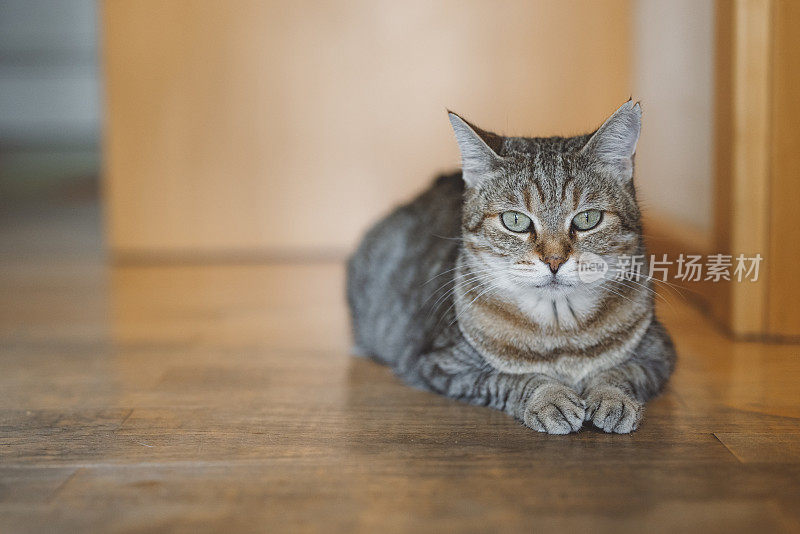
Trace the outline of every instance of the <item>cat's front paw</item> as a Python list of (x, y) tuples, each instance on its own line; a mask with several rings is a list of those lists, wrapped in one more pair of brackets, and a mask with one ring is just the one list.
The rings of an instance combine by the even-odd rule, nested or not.
[(618, 388), (608, 386), (587, 390), (584, 396), (587, 408), (585, 414), (587, 421), (591, 421), (595, 427), (609, 433), (629, 433), (636, 430), (644, 412), (644, 405)]
[(582, 426), (585, 416), (585, 406), (584, 402), (577, 393), (565, 385), (554, 383), (548, 383), (540, 386), (534, 391), (526, 406), (523, 418), (525, 425), (540, 432), (545, 432), (551, 434), (565, 434), (578, 431)]

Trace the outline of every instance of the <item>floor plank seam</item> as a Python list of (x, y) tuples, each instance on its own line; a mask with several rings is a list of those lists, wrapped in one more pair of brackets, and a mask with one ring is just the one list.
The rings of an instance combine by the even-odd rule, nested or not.
[(78, 472), (84, 469), (83, 467), (79, 467), (74, 469), (70, 475), (61, 483), (54, 489), (50, 495), (47, 500), (47, 504), (53, 503), (57, 496), (70, 481), (76, 476)]
[(134, 411), (136, 409), (132, 408), (130, 410), (120, 423), (116, 429), (114, 431), (115, 433), (121, 429), (130, 417)]
[(744, 465), (744, 463), (726, 444), (717, 436), (716, 432), (712, 432), (712, 434), (717, 441), (733, 456), (740, 465)]

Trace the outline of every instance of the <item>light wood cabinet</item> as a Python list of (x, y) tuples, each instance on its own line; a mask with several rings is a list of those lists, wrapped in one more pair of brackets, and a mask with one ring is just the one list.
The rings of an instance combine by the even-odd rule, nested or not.
[(106, 87), (105, 180), (109, 245), (116, 257), (230, 258), (343, 256), (371, 221), (430, 182), (436, 172), (456, 168), (460, 159), (444, 109), (452, 108), (481, 125), (507, 133), (548, 134), (583, 132), (600, 124), (630, 93), (630, 10), (628, 1), (530, 2), (523, 0), (497, 3), (480, 1), (400, 2), (361, 0), (326, 2), (139, 0), (133, 2), (108, 0), (102, 4)]

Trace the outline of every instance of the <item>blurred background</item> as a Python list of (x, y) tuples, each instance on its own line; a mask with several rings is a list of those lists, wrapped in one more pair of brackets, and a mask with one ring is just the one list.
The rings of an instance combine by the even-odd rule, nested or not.
[(66, 2), (55, 0), (3, 0), (0, 4), (0, 199), (31, 199), (78, 193), (96, 196), (101, 158), (100, 140), (101, 122), (101, 82), (99, 72), (97, 4), (91, 0), (71, 0)]
[[(637, 155), (637, 183), (656, 250), (749, 251), (770, 250), (769, 229), (775, 227), (773, 203), (786, 196), (768, 140), (781, 121), (770, 121), (781, 95), (773, 91), (778, 70), (768, 67), (795, 34), (780, 34), (797, 11), (792, 2), (685, 0), (458, 1), (404, 2), (353, 0), (339, 2), (193, 1), (0, 0), (0, 194), (5, 208), (17, 213), (33, 202), (69, 200), (82, 203), (87, 225), (102, 225), (103, 251), (112, 261), (218, 261), (287, 258), (343, 258), (372, 221), (425, 186), (438, 173), (458, 167), (459, 157), (444, 109), (453, 109), (486, 129), (513, 135), (568, 135), (591, 131), (630, 96), (642, 102), (645, 123)], [(770, 290), (780, 299), (788, 285), (796, 289), (791, 266), (781, 280), (756, 290), (740, 308), (759, 300), (756, 316), (739, 324), (726, 314), (738, 301), (732, 296), (704, 297), (733, 332), (768, 332)], [(749, 200), (759, 205), (756, 223), (745, 209), (737, 230), (725, 219), (733, 208)], [(788, 322), (772, 333), (797, 334)], [(76, 211), (42, 213), (81, 219)]]
[[(106, 176), (110, 246), (120, 255), (321, 254), (343, 256), (371, 221), (427, 184), (437, 172), (454, 169), (460, 161), (444, 109), (456, 110), (485, 128), (511, 134), (574, 134), (592, 130), (632, 94), (644, 103), (647, 128), (640, 159), (643, 196), (652, 209), (677, 216), (704, 231), (709, 225), (713, 18), (712, 2), (538, 2), (522, 1), (364, 2), (239, 2), (234, 10), (215, 2), (107, 2), (103, 11), (106, 88)], [(318, 232), (295, 222), (311, 216), (329, 231)]]
[[(235, 10), (219, 2), (108, 2), (100, 6), (90, 0), (3, 0), (0, 24), (0, 182), (4, 196), (34, 197), (86, 188), (101, 175), (101, 131), (105, 131), (105, 175), (109, 245), (114, 252), (137, 254), (345, 254), (369, 222), (428, 183), (436, 172), (454, 169), (460, 160), (443, 110), (453, 108), (486, 128), (509, 134), (574, 134), (591, 130), (631, 95), (643, 102), (646, 124), (638, 161), (643, 199), (653, 210), (675, 215), (702, 231), (709, 228), (713, 31), (712, 1), (519, 2), (414, 2), (238, 2)], [(311, 214), (333, 231), (321, 233), (289, 221)]]

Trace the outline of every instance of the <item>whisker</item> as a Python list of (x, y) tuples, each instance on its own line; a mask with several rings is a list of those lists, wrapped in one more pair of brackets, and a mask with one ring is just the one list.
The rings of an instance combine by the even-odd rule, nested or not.
[[(653, 294), (654, 296), (664, 298), (664, 297), (654, 290), (646, 285), (641, 283), (634, 280), (624, 279), (618, 279), (614, 278), (607, 281), (617, 283), (624, 285), (633, 289), (637, 289), (641, 288)], [(634, 285), (628, 285), (632, 283)]]
[[(636, 278), (640, 277), (651, 281), (655, 283), (664, 285), (666, 289), (671, 289), (683, 299), (685, 300), (684, 296), (681, 292), (681, 290), (687, 290), (692, 291), (687, 288), (666, 281), (661, 279), (650, 276), (646, 274), (641, 273), (637, 273)], [(629, 272), (622, 269), (616, 268), (614, 270), (615, 273)], [(629, 277), (624, 279), (631, 281)]]
[(602, 285), (603, 286), (599, 286), (599, 288), (610, 292), (626, 300), (627, 300), (633, 304), (637, 304), (633, 300), (621, 294), (606, 286)]
[(463, 242), (467, 241), (465, 238), (461, 237), (453, 237), (443, 236), (435, 234), (429, 234), (433, 237), (446, 240), (458, 241)]
[(446, 281), (434, 291), (432, 293), (422, 304), (424, 305), (428, 301), (437, 293), (443, 289), (450, 283), (457, 285), (464, 282), (476, 279), (479, 276), (485, 273), (495, 271), (495, 267), (490, 269), (487, 269), (472, 271), (465, 274), (460, 273), (456, 273), (452, 279)]
[(619, 280), (614, 279), (609, 281), (625, 286), (634, 290), (640, 289), (644, 289), (652, 293), (653, 297), (662, 301), (667, 304), (674, 309), (672, 302), (668, 300), (665, 296), (660, 294), (652, 289), (642, 284), (630, 280), (626, 281), (637, 285), (632, 286)]
[(459, 318), (482, 296), (491, 291), (500, 288), (490, 283), (489, 287), (484, 290), (480, 293), (471, 301), (467, 305), (453, 320), (448, 326), (451, 326), (456, 323)]
[(470, 279), (474, 279), (476, 275), (477, 276), (482, 276), (482, 274), (475, 273), (471, 273), (466, 275), (459, 276), (458, 272), (452, 279), (448, 280), (431, 293), (434, 294), (448, 285), (452, 283), (457, 284), (461, 283)]
[[(451, 272), (456, 271), (461, 267), (457, 266), (456, 267), (449, 269), (438, 274), (426, 281), (421, 285), (425, 285), (430, 282), (439, 277)], [(469, 269), (469, 273), (485, 272), (490, 271), (495, 269), (495, 267), (490, 268), (478, 270)]]
[[(491, 280), (487, 281), (484, 281), (478, 284), (464, 293), (465, 296), (469, 295), (472, 291), (480, 290), (484, 288), (492, 285)], [(447, 316), (448, 312), (455, 307), (456, 303), (456, 299), (453, 299), (453, 301), (447, 309), (443, 312), (442, 316), (437, 323), (437, 326), (442, 319)]]
[[(469, 284), (481, 280), (481, 275), (475, 276), (465, 280), (461, 280), (454, 284), (454, 286), (443, 293), (436, 301), (433, 305), (432, 308), (434, 311), (442, 301), (459, 289), (465, 287)], [(423, 304), (423, 305), (432, 297), (431, 295)]]
[(653, 282), (658, 284), (662, 284), (666, 289), (671, 289), (682, 298), (686, 299), (685, 298), (681, 291), (684, 290), (692, 291), (692, 290), (680, 286), (657, 278), (651, 277), (647, 275), (641, 275), (645, 278)]
[[(475, 284), (474, 286), (466, 291), (464, 295), (468, 295), (473, 291), (477, 290), (492, 282), (489, 280), (484, 280), (482, 275), (480, 276), (474, 277), (463, 283), (458, 284), (449, 290), (437, 300), (432, 307), (429, 316), (437, 312), (439, 307), (445, 302), (448, 297), (453, 295), (458, 289), (462, 289), (469, 284)], [(450, 306), (445, 311), (442, 316), (446, 315), (455, 304), (455, 298)], [(479, 282), (476, 285), (475, 282)]]

